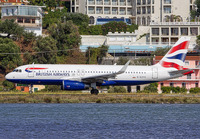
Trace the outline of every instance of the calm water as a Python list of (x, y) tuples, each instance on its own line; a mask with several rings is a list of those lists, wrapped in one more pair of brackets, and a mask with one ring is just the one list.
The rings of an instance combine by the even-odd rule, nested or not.
[(185, 105), (175, 104), (171, 105), (165, 104), (0, 104), (0, 138), (9, 138), (13, 139), (20, 138), (48, 138), (52, 139), (59, 138), (65, 138), (69, 139), (72, 138), (79, 139), (77, 138), (86, 139), (90, 138), (99, 139), (110, 138), (114, 139), (123, 138), (125, 139), (130, 138), (142, 139), (147, 138), (200, 138), (200, 105)]

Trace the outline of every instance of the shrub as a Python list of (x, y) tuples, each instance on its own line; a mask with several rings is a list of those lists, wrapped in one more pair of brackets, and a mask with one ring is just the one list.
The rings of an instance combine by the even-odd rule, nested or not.
[(102, 29), (103, 35), (105, 35), (109, 33), (107, 32), (112, 32), (113, 33), (117, 31), (119, 32), (123, 32), (121, 31), (126, 32), (127, 31), (127, 27), (126, 23), (122, 22), (119, 22), (113, 21), (108, 23), (107, 23), (103, 25), (102, 24)]
[(184, 87), (183, 87), (181, 88), (180, 89), (180, 93), (186, 93), (187, 91), (188, 90)]
[(191, 92), (189, 93), (200, 93), (200, 88), (196, 87), (195, 88), (191, 88), (189, 91)]
[(10, 82), (6, 80), (1, 84), (6, 88), (13, 89), (14, 89), (14, 83)]
[(163, 86), (162, 88), (161, 86), (162, 93), (170, 93), (171, 89), (171, 87), (167, 87)]
[(127, 92), (125, 88), (121, 86), (114, 86), (116, 87), (111, 87), (108, 91), (108, 93), (126, 93)]
[(144, 90), (145, 92), (150, 93), (157, 93), (158, 91), (157, 86), (158, 88), (158, 83), (151, 83), (151, 84), (145, 87)]
[(171, 87), (172, 92), (175, 93), (180, 93), (181, 92), (181, 88), (179, 87)]

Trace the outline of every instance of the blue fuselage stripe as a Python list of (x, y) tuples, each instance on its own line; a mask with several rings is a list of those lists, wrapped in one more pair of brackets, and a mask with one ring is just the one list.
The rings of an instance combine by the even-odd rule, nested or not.
[[(10, 79), (7, 81), (15, 82), (13, 83), (28, 84), (44, 85), (61, 85), (63, 84), (63, 80), (44, 80), (40, 79), (42, 80), (36, 79)], [(101, 84), (102, 83), (97, 83), (98, 86), (110, 86), (108, 85), (121, 86), (119, 85), (123, 86), (136, 85), (148, 84), (149, 83), (158, 82), (156, 81), (141, 81), (137, 80), (139, 81), (134, 80), (130, 81), (132, 80), (113, 80), (111, 81), (105, 81), (105, 82)], [(68, 80), (70, 81), (68, 82), (74, 82), (72, 81)]]

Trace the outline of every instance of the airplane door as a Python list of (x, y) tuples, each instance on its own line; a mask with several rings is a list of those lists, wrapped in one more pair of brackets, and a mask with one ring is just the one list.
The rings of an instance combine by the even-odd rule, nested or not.
[(83, 77), (85, 75), (85, 71), (83, 70), (78, 69), (77, 72), (77, 76)]
[(80, 69), (78, 69), (77, 72), (77, 76), (80, 76)]
[(28, 77), (34, 77), (34, 71), (30, 69), (33, 69), (35, 67), (32, 66), (30, 67), (28, 67)]
[(156, 68), (152, 68), (152, 79), (158, 79), (158, 68), (154, 67)]

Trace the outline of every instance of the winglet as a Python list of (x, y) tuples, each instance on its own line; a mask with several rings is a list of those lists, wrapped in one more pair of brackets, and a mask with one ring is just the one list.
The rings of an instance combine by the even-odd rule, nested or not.
[(117, 72), (117, 74), (121, 74), (125, 72), (130, 62), (130, 59), (122, 68), (121, 70)]

